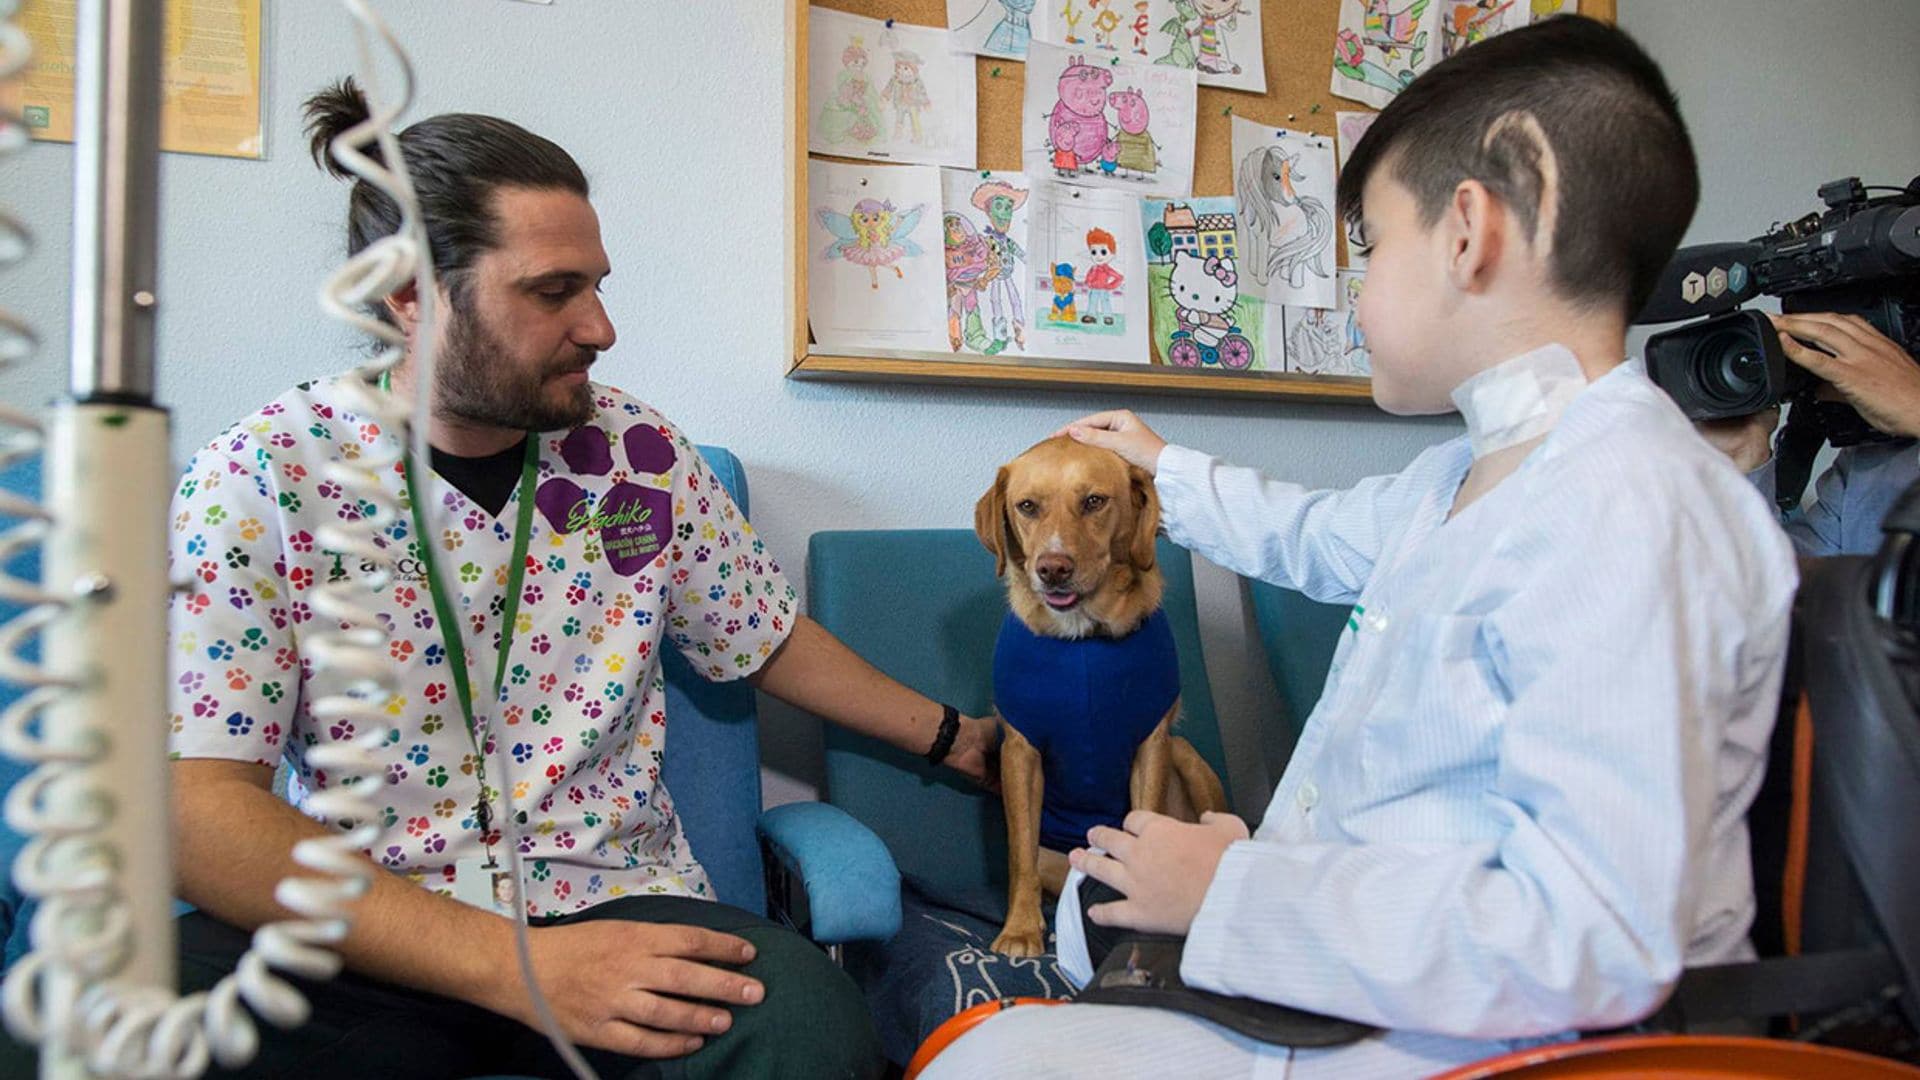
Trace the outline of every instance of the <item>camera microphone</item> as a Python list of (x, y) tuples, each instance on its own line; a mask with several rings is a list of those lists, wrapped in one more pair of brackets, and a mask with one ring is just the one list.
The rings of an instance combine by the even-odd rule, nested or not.
[(1755, 264), (1766, 253), (1762, 245), (1754, 242), (1701, 244), (1679, 249), (1662, 273), (1648, 303), (1633, 321), (1637, 324), (1656, 324), (1730, 312), (1760, 292), (1754, 271)]

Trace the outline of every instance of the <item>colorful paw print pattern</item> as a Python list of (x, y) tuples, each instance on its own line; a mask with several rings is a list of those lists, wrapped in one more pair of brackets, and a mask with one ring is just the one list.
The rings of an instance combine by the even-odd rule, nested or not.
[[(798, 601), (775, 561), (688, 439), (651, 408), (613, 388), (596, 386), (594, 418), (573, 432), (540, 434), (538, 483), (520, 607), (499, 701), (481, 735), (491, 758), (498, 743), (512, 764), (507, 776), (487, 775), (498, 811), (503, 793), (515, 814), (530, 880), (522, 885), (530, 915), (558, 915), (633, 893), (711, 895), (659, 773), (668, 730), (660, 649), (670, 643), (710, 680), (736, 679), (755, 671), (790, 632)], [(172, 503), (172, 571), (194, 585), (171, 602), (171, 752), (178, 757), (290, 763), (289, 799), (302, 807), (330, 778), (307, 762), (312, 748), (357, 737), (352, 723), (317, 723), (308, 707), (322, 692), (303, 641), (318, 629), (311, 599), (319, 586), (372, 571), (356, 558), (321, 549), (322, 524), (363, 520), (374, 508), (324, 476), (327, 462), (355, 459), (386, 435), (342, 406), (335, 379), (300, 386), (219, 436), (191, 460)], [(456, 613), (468, 657), (497, 652), (518, 506), (511, 501), (496, 519), (435, 474), (422, 480), (438, 506), (427, 515), (430, 537), (415, 537), (408, 513), (383, 526), (381, 546), (396, 549), (398, 570), (380, 608), (399, 689), (387, 705), (386, 790), (371, 859), (448, 895), (456, 861), (502, 843), (498, 833), (482, 838), (475, 816), (479, 764), (461, 711), (425, 571), (423, 540)], [(405, 504), (405, 480), (396, 468), (388, 489)]]

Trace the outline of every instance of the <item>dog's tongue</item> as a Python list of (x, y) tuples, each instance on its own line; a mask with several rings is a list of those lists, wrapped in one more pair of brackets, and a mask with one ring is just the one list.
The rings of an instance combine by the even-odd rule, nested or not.
[(1051, 607), (1057, 610), (1063, 610), (1073, 607), (1080, 598), (1078, 593), (1071, 592), (1062, 594), (1048, 593), (1044, 594), (1044, 600)]

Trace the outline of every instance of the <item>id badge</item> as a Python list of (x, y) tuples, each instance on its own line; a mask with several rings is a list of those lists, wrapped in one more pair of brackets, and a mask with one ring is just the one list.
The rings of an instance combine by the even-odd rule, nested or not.
[(510, 863), (503, 864), (484, 856), (469, 856), (455, 861), (454, 897), (461, 902), (511, 918), (516, 916), (519, 899), (517, 886)]

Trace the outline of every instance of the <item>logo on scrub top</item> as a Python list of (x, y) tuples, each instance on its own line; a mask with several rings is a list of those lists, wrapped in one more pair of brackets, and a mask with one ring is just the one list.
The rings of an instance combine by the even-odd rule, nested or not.
[[(622, 576), (635, 576), (660, 554), (671, 523), (671, 493), (623, 479), (600, 491), (581, 486), (614, 472), (614, 441), (604, 429), (590, 425), (572, 431), (560, 445), (561, 456), (573, 475), (551, 477), (538, 488), (534, 503), (552, 528), (561, 534), (596, 531), (610, 566)], [(656, 428), (642, 425), (627, 429), (618, 440), (631, 476), (668, 474), (678, 457), (669, 439)]]

